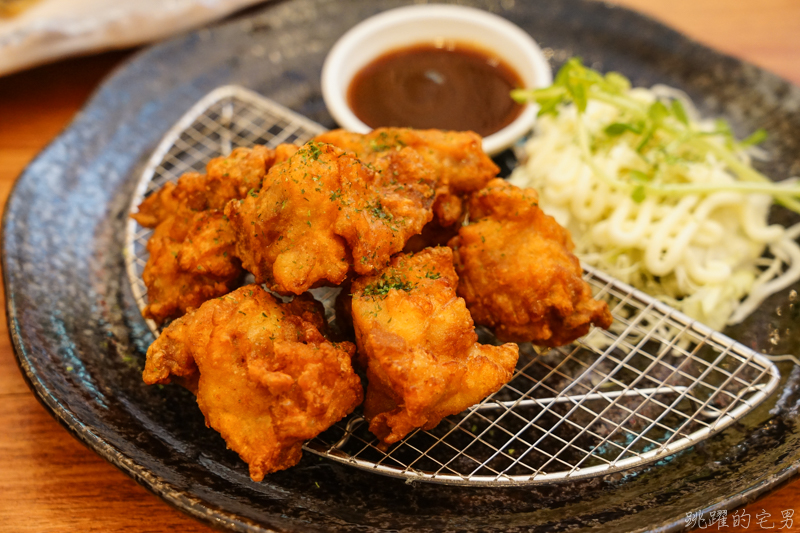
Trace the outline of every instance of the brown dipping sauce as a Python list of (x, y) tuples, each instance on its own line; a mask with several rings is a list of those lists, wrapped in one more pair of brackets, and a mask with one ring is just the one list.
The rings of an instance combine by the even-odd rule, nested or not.
[(371, 127), (408, 127), (421, 129), (472, 130), (485, 137), (498, 131), (513, 121), (522, 112), (522, 106), (514, 102), (509, 95), (510, 90), (524, 86), (519, 75), (499, 58), (489, 52), (459, 43), (448, 43), (443, 47), (426, 43), (396, 50), (379, 57), (356, 74), (348, 89), (347, 98), (350, 107), (360, 120)]

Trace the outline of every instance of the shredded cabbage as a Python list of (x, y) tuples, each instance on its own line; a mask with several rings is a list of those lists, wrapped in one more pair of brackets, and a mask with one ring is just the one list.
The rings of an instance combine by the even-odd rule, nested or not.
[(550, 89), (516, 92), (515, 99), (539, 102), (543, 109), (532, 136), (524, 146), (524, 162), (513, 172), (510, 181), (518, 186), (535, 188), (539, 192), (541, 208), (571, 231), (580, 259), (665, 302), (715, 329), (740, 322), (770, 295), (800, 280), (800, 248), (794, 240), (800, 235), (800, 225), (788, 229), (766, 223), (773, 199), (794, 210), (800, 209), (796, 179), (772, 184), (750, 166), (751, 145), (764, 137), (761, 131), (744, 142), (736, 142), (725, 123), (701, 119), (686, 95), (670, 87), (631, 88), (624, 77), (613, 73), (604, 77), (572, 59), (561, 71)]

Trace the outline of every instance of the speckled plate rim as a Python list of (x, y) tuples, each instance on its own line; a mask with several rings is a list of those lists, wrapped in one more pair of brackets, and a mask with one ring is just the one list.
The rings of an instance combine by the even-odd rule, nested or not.
[(54, 419), (81, 443), (130, 477), (138, 484), (173, 507), (206, 524), (232, 531), (248, 533), (281, 533), (196, 498), (190, 498), (178, 488), (131, 459), (81, 421), (75, 413), (64, 407), (57, 397), (43, 383), (35, 366), (31, 364), (26, 347), (22, 339), (13, 288), (10, 283), (8, 272), (7, 230), (10, 224), (9, 206), (22, 181), (34, 164), (49, 150), (74, 126), (83, 110), (92, 106), (105, 85), (135, 62), (146, 60), (151, 50), (160, 45), (156, 44), (137, 52), (114, 68), (103, 78), (68, 124), (29, 162), (15, 180), (3, 206), (0, 234), (0, 260), (5, 301), (6, 323), (16, 362), (23, 379), (37, 400)]
[[(39, 402), (71, 435), (147, 489), (174, 507), (203, 522), (216, 527), (223, 527), (231, 531), (277, 533), (277, 531), (222, 509), (212, 506), (201, 499), (188, 497), (173, 485), (125, 455), (82, 422), (75, 413), (64, 407), (56, 396), (42, 383), (37, 370), (31, 363), (26, 347), (22, 339), (13, 288), (10, 284), (8, 269), (8, 247), (7, 236), (10, 219), (8, 208), (23, 179), (28, 175), (30, 168), (70, 130), (78, 119), (77, 115), (25, 168), (16, 179), (5, 202), (2, 220), (2, 234), (0, 238), (0, 256), (5, 294), (6, 321), (16, 360), (25, 381)], [(730, 509), (753, 501), (775, 487), (800, 473), (800, 461), (796, 461), (751, 487), (730, 496), (718, 503), (697, 511), (706, 514), (715, 510)], [(134, 63), (146, 60), (151, 51), (160, 45), (156, 45), (138, 52), (113, 70), (101, 83), (87, 100), (82, 109), (91, 108), (103, 87)], [(604, 4), (607, 8), (625, 11), (664, 30), (680, 36), (692, 47), (708, 51), (708, 47), (686, 36), (648, 16), (621, 6)], [(680, 517), (655, 526), (641, 528), (633, 531), (675, 532), (685, 530), (684, 518)], [(747, 64), (744, 60), (711, 49), (719, 57)]]
[[(3, 281), (6, 294), (6, 320), (17, 363), (24, 380), (38, 401), (56, 421), (60, 423), (72, 436), (145, 488), (175, 508), (205, 523), (239, 532), (278, 533), (259, 524), (245, 519), (235, 514), (210, 505), (202, 500), (188, 497), (179, 489), (125, 455), (85, 424), (71, 411), (63, 406), (60, 402), (42, 382), (36, 369), (30, 362), (19, 331), (19, 322), (7, 278), (6, 269), (3, 268)], [(3, 247), (0, 256), (5, 268), (6, 263), (5, 230), (2, 238), (0, 243)], [(4, 211), (2, 223), (4, 230), (8, 219)]]

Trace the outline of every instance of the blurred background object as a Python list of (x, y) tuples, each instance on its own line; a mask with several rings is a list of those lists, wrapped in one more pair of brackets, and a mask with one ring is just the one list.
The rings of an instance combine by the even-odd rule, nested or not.
[(40, 0), (0, 0), (0, 17), (11, 17), (18, 14), (31, 5)]
[(204, 24), (264, 0), (8, 0), (0, 0), (0, 76), (61, 58), (91, 52), (129, 47), (163, 38)]

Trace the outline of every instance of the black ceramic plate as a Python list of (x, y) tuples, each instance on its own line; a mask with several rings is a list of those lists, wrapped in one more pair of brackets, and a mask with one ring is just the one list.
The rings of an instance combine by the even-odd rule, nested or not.
[[(151, 48), (135, 57), (107, 81), (72, 125), (30, 165), (17, 183), (5, 211), (3, 257), (9, 327), (23, 373), (41, 402), (76, 436), (149, 489), (195, 517), (239, 531), (474, 531), (500, 530), (523, 531), (681, 529), (687, 512), (735, 507), (792, 474), (800, 465), (800, 430), (797, 426), (800, 370), (782, 364), (781, 391), (738, 424), (671, 459), (642, 470), (585, 481), (532, 488), (465, 488), (412, 484), (356, 470), (307, 454), (298, 467), (268, 476), (264, 483), (251, 483), (245, 466), (215, 432), (207, 429), (191, 395), (176, 386), (146, 387), (140, 379), (146, 348), (154, 340), (136, 308), (125, 274), (122, 252), (127, 209), (142, 164), (161, 137), (192, 103), (219, 85), (238, 84), (251, 88), (325, 125), (333, 126), (320, 97), (319, 76), (324, 56), (335, 40), (357, 21), (403, 2), (394, 0), (301, 0), (268, 5), (262, 12)], [(774, 159), (761, 169), (778, 178), (800, 173), (800, 90), (772, 75), (704, 48), (660, 25), (624, 9), (578, 0), (501, 1), (460, 1), (487, 9), (515, 21), (551, 51), (554, 67), (576, 54), (598, 69), (623, 71), (637, 86), (663, 82), (685, 89), (707, 114), (726, 116), (741, 136), (761, 126), (772, 133), (766, 147)], [(773, 296), (747, 323), (727, 333), (750, 346), (772, 353), (796, 352), (800, 342), (794, 291)], [(798, 218), (776, 209), (773, 220), (789, 224)]]

